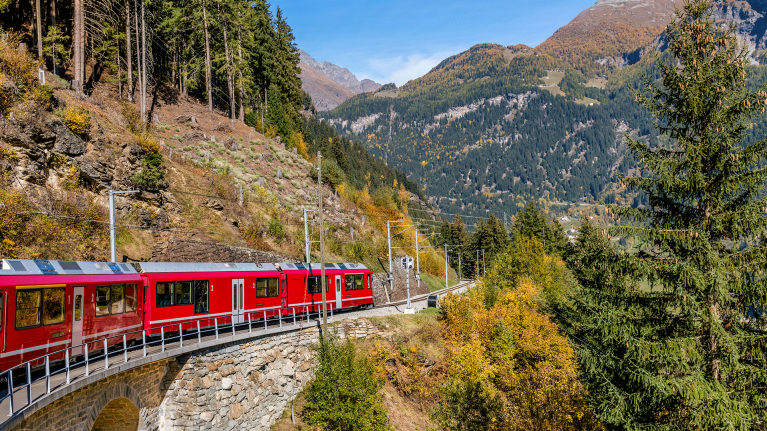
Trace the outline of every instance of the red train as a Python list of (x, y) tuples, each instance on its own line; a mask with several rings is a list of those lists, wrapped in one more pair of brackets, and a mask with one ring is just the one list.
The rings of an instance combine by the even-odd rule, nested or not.
[[(202, 327), (223, 326), (293, 314), (319, 311), (321, 307), (321, 291), (319, 286), (320, 264), (312, 264), (311, 270), (303, 263), (114, 263), (0, 259), (0, 371), (66, 348), (109, 337), (109, 345), (123, 343), (122, 334), (131, 340), (147, 336), (156, 336), (172, 325), (176, 328), (197, 330), (197, 322), (201, 320)], [(325, 263), (328, 308), (337, 309), (372, 305), (371, 271), (359, 263)], [(70, 350), (71, 355), (84, 354), (81, 347)], [(49, 358), (53, 360), (64, 359), (62, 355)]]

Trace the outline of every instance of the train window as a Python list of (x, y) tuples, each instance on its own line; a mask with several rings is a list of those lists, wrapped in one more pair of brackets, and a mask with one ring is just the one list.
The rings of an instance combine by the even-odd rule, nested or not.
[(111, 285), (110, 310), (110, 314), (114, 315), (121, 314), (125, 312), (124, 296), (124, 285)]
[(66, 292), (65, 288), (43, 289), (43, 325), (49, 325), (63, 323), (65, 316), (65, 300)]
[(199, 280), (194, 282), (194, 311), (196, 314), (207, 313), (209, 304), (209, 280)]
[(40, 324), (40, 311), (42, 292), (39, 290), (18, 290), (16, 296), (16, 314), (15, 325), (17, 329), (21, 328), (37, 326)]
[(192, 304), (192, 289), (193, 281), (177, 281), (175, 284), (175, 305), (188, 305)]
[(98, 317), (108, 316), (110, 313), (109, 307), (110, 305), (110, 294), (111, 286), (97, 286), (96, 291), (96, 301), (95, 316)]
[(80, 321), (82, 317), (82, 295), (76, 295), (75, 298), (74, 319), (76, 321)]
[[(321, 293), (321, 289), (319, 285), (320, 276), (313, 276), (308, 278), (308, 293)], [(325, 275), (325, 291), (327, 292), (330, 284), (329, 281), (329, 277)]]
[(136, 311), (137, 297), (136, 299), (137, 292), (135, 284), (128, 284), (125, 288), (125, 312), (127, 313)]
[(174, 282), (156, 282), (156, 303), (157, 307), (169, 306), (174, 305), (173, 300)]
[(256, 297), (259, 298), (271, 297), (275, 297), (279, 296), (279, 278), (258, 278), (256, 284)]
[(364, 274), (346, 274), (345, 277), (345, 290), (349, 291), (350, 290), (360, 290), (364, 289)]

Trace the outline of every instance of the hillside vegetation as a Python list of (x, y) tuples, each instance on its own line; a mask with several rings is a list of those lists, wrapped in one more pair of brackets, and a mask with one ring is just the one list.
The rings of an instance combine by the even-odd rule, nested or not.
[[(118, 48), (128, 40), (128, 34), (117, 32), (101, 42), (115, 58), (96, 51), (86, 53), (85, 69), (90, 75), (85, 88), (71, 87), (59, 76), (72, 77), (76, 66), (58, 55), (55, 73), (47, 72), (45, 86), (38, 81), (37, 62), (20, 41), (31, 40), (23, 33), (12, 33), (1, 42), (0, 59), (3, 126), (0, 142), (0, 170), (2, 174), (0, 252), (3, 257), (108, 260), (107, 191), (138, 189), (141, 193), (116, 197), (118, 220), (118, 260), (151, 260), (156, 244), (176, 237), (248, 247), (278, 253), (279, 259), (304, 260), (304, 207), (317, 205), (316, 151), (322, 151), (323, 193), (325, 201), (325, 226), (320, 227), (314, 214), (310, 212), (310, 234), (315, 241), (321, 228), (327, 233), (326, 260), (361, 261), (380, 272), (379, 257), (387, 258), (386, 220), (409, 220), (409, 210), (428, 211), (419, 186), (401, 173), (370, 156), (361, 144), (339, 137), (333, 129), (316, 121), (312, 99), (300, 90), (291, 56), (281, 56), (285, 67), (271, 62), (266, 101), (255, 98), (264, 87), (257, 77), (266, 67), (255, 61), (261, 48), (295, 52), (289, 25), (262, 4), (245, 11), (241, 2), (207, 7), (214, 17), (208, 36), (221, 42), (211, 45), (224, 55), (241, 22), (228, 21), (240, 13), (251, 14), (242, 55), (249, 56), (250, 75), (236, 71), (237, 105), (218, 97), (209, 98), (205, 73), (178, 80), (187, 63), (160, 43), (168, 34), (153, 28), (155, 44), (141, 46), (154, 61), (145, 77), (136, 67), (128, 75), (125, 66), (140, 59)], [(444, 260), (428, 248), (421, 251), (421, 271), (444, 277)], [(152, 19), (179, 19), (178, 10), (152, 10)], [(403, 235), (393, 241), (405, 251), (415, 252), (412, 237)], [(130, 19), (130, 30), (143, 30), (132, 15), (114, 12), (117, 21)], [(228, 76), (226, 59), (215, 55), (218, 78)], [(205, 43), (205, 34), (191, 32), (188, 39)], [(8, 13), (25, 14), (23, 6), (13, 5)], [(73, 12), (68, 6), (61, 6), (64, 16)], [(50, 25), (48, 32), (66, 31)], [(146, 94), (139, 80), (146, 78)], [(172, 39), (180, 45), (189, 41)]]
[[(561, 60), (519, 48), (485, 44), (445, 60), (428, 74), (399, 89), (395, 97), (379, 97), (378, 93), (358, 95), (337, 108), (321, 115), (342, 134), (362, 141), (373, 154), (406, 173), (423, 185), (426, 195), (438, 198), (438, 205), (443, 211), (477, 215), (515, 213), (527, 203), (541, 198), (567, 202), (597, 202), (616, 186), (613, 173), (630, 171), (635, 165), (626, 157), (621, 134), (629, 130), (636, 135), (652, 138), (651, 120), (627, 93), (586, 86), (588, 79)], [(557, 96), (546, 90), (544, 77), (556, 68), (564, 73), (560, 86), (565, 96)], [(587, 96), (597, 101), (592, 106), (578, 102)]]

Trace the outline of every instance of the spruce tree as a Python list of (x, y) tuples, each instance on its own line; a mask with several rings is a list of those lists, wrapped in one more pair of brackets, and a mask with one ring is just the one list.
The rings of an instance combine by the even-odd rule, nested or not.
[(567, 238), (561, 225), (555, 219), (551, 224), (547, 223), (545, 216), (539, 211), (534, 203), (530, 202), (523, 210), (518, 213), (511, 229), (512, 237), (516, 240), (524, 237), (537, 238), (544, 246), (546, 253), (561, 255), (565, 249), (568, 243)]
[[(766, 319), (749, 317), (746, 309), (753, 304), (764, 304), (767, 294), (762, 269), (767, 261), (763, 234), (767, 223), (765, 192), (767, 140), (746, 144), (752, 118), (767, 105), (767, 92), (746, 90), (748, 53), (737, 44), (734, 27), (722, 28), (713, 23), (707, 0), (686, 1), (667, 28), (666, 35), (674, 61), (668, 65), (656, 57), (661, 80), (646, 78), (634, 97), (657, 119), (656, 126), (662, 137), (658, 142), (642, 142), (626, 137), (629, 147), (640, 163), (643, 175), (620, 178), (624, 185), (645, 192), (649, 205), (643, 208), (610, 206), (616, 217), (628, 220), (630, 225), (611, 228), (610, 233), (635, 237), (641, 245), (639, 252), (631, 256), (614, 252), (601, 229), (583, 228), (576, 253), (570, 259), (571, 266), (581, 285), (563, 319), (577, 347), (585, 383), (592, 396), (594, 409), (607, 427), (614, 429), (715, 429), (745, 430), (764, 429), (767, 416)], [(744, 249), (737, 246), (743, 242), (751, 244)]]

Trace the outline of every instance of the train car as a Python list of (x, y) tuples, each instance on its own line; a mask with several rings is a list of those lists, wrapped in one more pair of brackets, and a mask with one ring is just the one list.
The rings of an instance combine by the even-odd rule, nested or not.
[(284, 275), (271, 263), (181, 263), (145, 262), (138, 264), (133, 264), (140, 273), (146, 287), (144, 327), (148, 335), (157, 335), (163, 332), (183, 330), (197, 330), (197, 320), (205, 318), (201, 323), (201, 327), (206, 327), (245, 323), (249, 320), (269, 318), (280, 314), (287, 301)]
[[(108, 345), (122, 343), (122, 335), (130, 333), (129, 339), (140, 338), (142, 323), (143, 282), (140, 276), (130, 264), (118, 263), (4, 259), (0, 263), (0, 370), (5, 370), (16, 365), (71, 347), (70, 354), (74, 356), (84, 354), (81, 344), (110, 337)], [(103, 349), (102, 342), (89, 346), (89, 351)], [(54, 361), (65, 358), (63, 352), (49, 358)]]
[[(372, 305), (373, 299), (370, 278), (372, 272), (362, 264), (356, 263), (325, 263), (326, 289), (326, 299), (329, 309), (339, 309), (361, 306)], [(287, 302), (291, 312), (295, 309), (298, 313), (303, 306), (304, 311), (315, 312), (321, 310), (322, 296), (320, 282), (321, 268), (319, 263), (311, 263), (311, 270), (306, 263), (280, 263), (276, 265), (285, 273), (287, 282)]]

